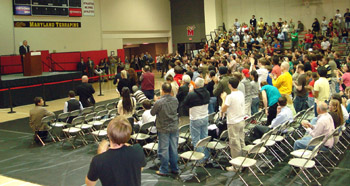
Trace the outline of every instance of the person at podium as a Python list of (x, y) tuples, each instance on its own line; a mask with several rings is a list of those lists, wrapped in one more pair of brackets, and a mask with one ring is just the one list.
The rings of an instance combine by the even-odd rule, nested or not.
[(22, 69), (23, 74), (24, 72), (24, 60), (26, 53), (29, 53), (30, 51), (30, 46), (29, 46), (27, 41), (25, 39), (22, 44), (19, 48), (19, 52), (21, 57)]

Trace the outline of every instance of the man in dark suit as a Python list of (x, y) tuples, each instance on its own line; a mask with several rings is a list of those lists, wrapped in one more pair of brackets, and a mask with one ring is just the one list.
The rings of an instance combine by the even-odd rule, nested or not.
[(23, 74), (24, 72), (24, 63), (23, 65), (24, 61), (23, 63), (25, 56), (25, 54), (30, 52), (30, 47), (27, 42), (28, 41), (24, 40), (22, 45), (19, 47), (19, 52), (21, 57), (22, 69)]
[(92, 106), (96, 103), (95, 102), (93, 95), (95, 92), (95, 91), (91, 84), (88, 83), (88, 78), (85, 74), (83, 77), (82, 75), (82, 84), (80, 84), (77, 88), (77, 95), (79, 95), (79, 100), (85, 109), (85, 107), (88, 107)]
[(81, 56), (81, 60), (77, 65), (77, 71), (83, 72), (82, 73), (82, 75), (87, 75), (87, 71), (86, 73), (87, 66), (86, 63), (85, 63), (83, 58)]
[(176, 96), (177, 100), (178, 98), (179, 105), (178, 110), (179, 116), (188, 116), (189, 114), (189, 108), (185, 106), (184, 102), (186, 97), (189, 92), (191, 84), (190, 85), (191, 79), (189, 75), (184, 75), (182, 78), (182, 84), (179, 88), (178, 93)]

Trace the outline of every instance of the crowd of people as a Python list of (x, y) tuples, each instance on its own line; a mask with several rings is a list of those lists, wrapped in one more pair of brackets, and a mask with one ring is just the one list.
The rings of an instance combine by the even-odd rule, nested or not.
[[(338, 10), (334, 17), (328, 21), (324, 17), (322, 23), (318, 23), (318, 19), (311, 25), (312, 29), (305, 29), (304, 25), (299, 21), (296, 27), (292, 20), (288, 21), (279, 21), (270, 25), (264, 22), (262, 17), (258, 22), (253, 15), (249, 27), (246, 23), (240, 24), (236, 18), (233, 28), (228, 31), (224, 30), (217, 32), (216, 36), (210, 44), (193, 57), (179, 54), (157, 56), (157, 62), (162, 63), (161, 76), (165, 80), (161, 87), (160, 96), (155, 95), (154, 88), (155, 75), (152, 71), (153, 64), (150, 56), (148, 63), (133, 56), (130, 61), (120, 65), (114, 82), (122, 98), (117, 105), (119, 116), (108, 125), (107, 133), (110, 140), (108, 148), (107, 142), (101, 143), (103, 153), (98, 155), (92, 160), (86, 181), (87, 185), (93, 185), (98, 178), (105, 186), (116, 183), (141, 185), (141, 167), (145, 166), (144, 156), (137, 156), (136, 153), (142, 153), (139, 147), (131, 147), (127, 145), (131, 133), (130, 124), (125, 118), (135, 116), (136, 103), (141, 103), (146, 111), (142, 117), (149, 121), (155, 121), (158, 143), (158, 156), (160, 160), (160, 168), (156, 173), (162, 176), (179, 173), (178, 157), (179, 117), (189, 117), (191, 140), (193, 147), (200, 140), (208, 136), (209, 114), (214, 113), (219, 113), (220, 117), (226, 117), (230, 152), (232, 158), (240, 156), (245, 145), (255, 139), (260, 138), (263, 134), (287, 121), (292, 121), (296, 113), (314, 106), (315, 119), (300, 123), (307, 131), (304, 137), (296, 141), (294, 145), (294, 150), (305, 148), (313, 136), (328, 135), (337, 127), (349, 123), (350, 99), (350, 56), (342, 56), (331, 48), (340, 42), (348, 42), (348, 34), (350, 30), (350, 15), (348, 8), (343, 17)], [(264, 110), (267, 120), (266, 124), (255, 126), (249, 140), (245, 139), (244, 128), (246, 118), (255, 114), (260, 110)], [(209, 151), (204, 148), (196, 150), (204, 152), (205, 156), (199, 163), (203, 164), (208, 163)], [(331, 137), (325, 144), (324, 149), (329, 149), (334, 145), (334, 141)], [(111, 171), (120, 169), (131, 171), (128, 175)], [(290, 39), (292, 44), (291, 50), (284, 47)], [(141, 75), (127, 70), (138, 69), (142, 70)], [(228, 166), (227, 171), (238, 171), (236, 167)], [(85, 107), (81, 92), (79, 92), (81, 105)], [(299, 34), (307, 30), (304, 38), (300, 39)], [(35, 100), (36, 105), (40, 106), (40, 100)], [(132, 164), (124, 164), (133, 158)], [(31, 117), (31, 124), (36, 119)], [(128, 182), (123, 176), (129, 177)]]

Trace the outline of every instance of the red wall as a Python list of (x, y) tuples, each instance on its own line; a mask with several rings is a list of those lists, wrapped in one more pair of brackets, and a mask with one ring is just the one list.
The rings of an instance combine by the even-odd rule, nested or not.
[[(95, 62), (95, 66), (99, 64), (100, 60), (108, 57), (107, 50), (87, 51), (78, 52), (60, 53), (54, 53), (50, 54), (47, 50), (45, 51), (41, 51), (41, 57), (43, 64), (43, 72), (47, 72), (55, 70), (56, 71), (73, 71), (77, 70), (77, 63), (80, 62), (80, 58), (83, 57), (86, 63), (88, 56)], [(1, 74), (23, 73), (22, 72), (21, 60), (19, 55), (12, 56), (0, 56), (1, 68)]]

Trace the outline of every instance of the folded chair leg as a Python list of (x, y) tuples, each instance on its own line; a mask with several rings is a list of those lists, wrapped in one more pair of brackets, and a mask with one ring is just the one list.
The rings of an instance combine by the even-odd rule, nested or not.
[(262, 175), (265, 175), (263, 171), (256, 165), (255, 166), (259, 171), (260, 173), (261, 171)]
[(319, 162), (317, 158), (314, 158), (317, 163), (320, 164), (323, 169), (328, 173), (330, 173), (330, 171), (320, 162)]
[(266, 161), (270, 164), (272, 168), (271, 169), (274, 167), (275, 167), (273, 163), (264, 155), (266, 154), (262, 154), (262, 155)]
[(313, 175), (306, 169), (305, 169), (307, 173), (311, 176), (313, 180), (315, 180), (318, 185), (321, 185)]
[(323, 158), (334, 168), (336, 166), (334, 162), (332, 161), (322, 153), (320, 153)]
[(45, 146), (46, 145), (38, 134), (35, 134), (35, 135), (39, 140), (41, 142), (42, 146)]
[(248, 168), (256, 178), (259, 182), (261, 186), (262, 184), (263, 186), (263, 184), (259, 178), (251, 168), (252, 167), (248, 167)]
[(325, 177), (323, 175), (317, 167), (315, 164), (315, 168), (320, 175), (320, 177)]

